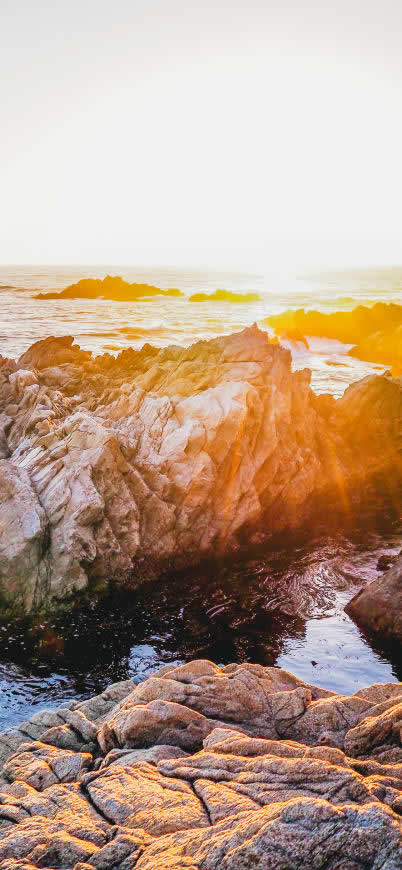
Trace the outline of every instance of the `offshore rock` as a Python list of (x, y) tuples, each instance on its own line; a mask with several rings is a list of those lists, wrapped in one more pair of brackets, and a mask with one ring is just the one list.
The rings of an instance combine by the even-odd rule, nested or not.
[[(259, 870), (289, 870), (304, 867), (319, 870), (397, 870), (402, 864), (402, 683), (370, 686), (347, 698), (305, 683), (284, 670), (249, 664), (234, 664), (221, 668), (208, 661), (197, 660), (180, 667), (166, 666), (138, 687), (129, 682), (114, 685), (97, 698), (72, 705), (69, 728), (97, 738), (75, 753), (46, 742), (46, 734), (27, 743), (26, 730), (33, 726), (64, 718), (66, 710), (42, 711), (18, 729), (0, 736), (4, 748), (0, 784), (0, 870), (50, 868), (69, 870), (145, 870), (191, 868), (195, 870), (255, 868)], [(192, 722), (199, 723), (185, 752), (181, 747)], [(115, 748), (105, 746), (105, 735)]]
[(144, 283), (131, 283), (126, 281), (120, 276), (112, 276), (108, 275), (103, 279), (96, 279), (90, 278), (82, 279), (60, 291), (36, 294), (36, 299), (85, 298), (101, 298), (118, 301), (133, 301), (144, 298), (157, 296), (180, 297), (185, 295), (180, 290), (173, 288), (166, 290)]
[(388, 375), (368, 378), (352, 386), (338, 402), (314, 395), (309, 386), (309, 370), (292, 373), (290, 353), (281, 346), (270, 344), (266, 334), (253, 327), (239, 333), (196, 344), (188, 348), (172, 347), (160, 350), (145, 344), (141, 351), (125, 350), (116, 359), (108, 354), (95, 358), (75, 345), (71, 337), (49, 338), (35, 344), (16, 362), (3, 360), (0, 367), (0, 425), (3, 462), (0, 471), (3, 483), (0, 504), (0, 587), (3, 604), (20, 612), (66, 606), (80, 591), (99, 592), (111, 582), (136, 584), (156, 575), (165, 567), (183, 566), (229, 553), (251, 539), (254, 533), (267, 537), (285, 528), (297, 527), (312, 515), (316, 501), (337, 505), (347, 517), (371, 480), (380, 479), (395, 502), (401, 482), (402, 385)]

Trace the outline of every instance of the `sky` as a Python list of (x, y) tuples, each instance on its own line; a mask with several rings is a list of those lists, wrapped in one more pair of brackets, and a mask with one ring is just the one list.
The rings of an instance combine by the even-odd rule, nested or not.
[(0, 0), (0, 263), (111, 263), (259, 269), (402, 264), (402, 0), (191, 0)]

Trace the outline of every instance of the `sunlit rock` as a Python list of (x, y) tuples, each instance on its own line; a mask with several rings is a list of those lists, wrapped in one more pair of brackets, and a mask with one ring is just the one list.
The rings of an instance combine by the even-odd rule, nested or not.
[(218, 289), (212, 293), (207, 293), (199, 292), (194, 294), (189, 297), (189, 302), (219, 302), (242, 303), (249, 303), (259, 301), (261, 297), (258, 293), (251, 292), (245, 293), (239, 293), (222, 289)]
[(289, 310), (279, 314), (269, 316), (265, 321), (276, 330), (278, 337), (289, 331), (300, 331), (303, 335), (325, 337), (338, 340), (355, 346), (349, 350), (349, 354), (361, 359), (392, 366), (394, 375), (399, 376), (402, 372), (402, 306), (394, 303), (385, 303), (379, 302), (370, 307), (360, 305), (351, 311), (340, 311), (327, 314), (314, 310)]
[(108, 275), (103, 279), (96, 279), (90, 278), (82, 279), (61, 291), (42, 293), (37, 294), (36, 299), (91, 298), (102, 298), (117, 301), (132, 301), (146, 297), (161, 296), (179, 297), (184, 295), (179, 289), (173, 288), (166, 290), (144, 283), (131, 283), (126, 281), (119, 276), (112, 276)]
[(310, 371), (291, 372), (291, 354), (281, 346), (270, 344), (266, 334), (253, 327), (232, 335), (182, 348), (127, 350), (115, 358), (106, 354), (97, 358), (75, 346), (71, 337), (49, 338), (32, 346), (14, 366), (0, 366), (0, 418), (4, 458), (1, 473), (7, 477), (10, 496), (1, 494), (0, 588), (7, 603), (25, 611), (67, 606), (82, 593), (99, 594), (112, 582), (132, 586), (158, 575), (165, 568), (188, 566), (204, 557), (215, 558), (236, 551), (257, 533), (260, 540), (286, 528), (296, 528), (314, 515), (320, 500), (349, 518), (369, 482), (381, 480), (381, 488), (397, 503), (402, 476), (400, 447), (402, 383), (388, 376), (367, 378), (349, 388), (338, 403), (315, 395), (309, 387)]
[[(286, 671), (249, 664), (234, 664), (221, 668), (208, 661), (201, 660), (161, 670), (136, 688), (126, 681), (103, 692), (104, 702), (114, 696), (114, 705), (105, 716), (99, 700), (86, 709), (98, 710), (93, 723), (98, 742), (93, 754), (67, 751), (35, 739), (10, 748), (0, 775), (0, 870), (33, 870), (58, 867), (67, 870), (145, 870), (190, 868), (197, 870), (256, 867), (262, 870), (284, 870), (301, 866), (318, 870), (364, 867), (368, 870), (395, 870), (402, 865), (402, 804), (401, 683), (372, 685), (347, 698), (304, 683)], [(180, 730), (185, 734), (190, 722), (202, 720), (207, 725), (204, 736), (186, 752), (177, 747)], [(172, 743), (158, 742), (168, 735), (155, 728), (154, 709), (163, 710), (165, 705)], [(71, 705), (70, 727), (82, 728), (82, 716), (73, 717), (89, 701)], [(63, 718), (65, 710), (35, 714), (32, 724), (48, 717)], [(104, 727), (119, 747), (106, 752), (103, 742)], [(220, 723), (203, 714), (219, 713)], [(273, 738), (262, 736), (271, 730)]]

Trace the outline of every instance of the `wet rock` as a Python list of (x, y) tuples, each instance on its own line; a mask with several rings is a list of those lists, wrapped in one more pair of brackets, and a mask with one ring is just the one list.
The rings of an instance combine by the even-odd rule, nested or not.
[(164, 700), (155, 700), (145, 705), (135, 703), (120, 710), (109, 720), (105, 723), (98, 735), (99, 744), (104, 751), (109, 747), (108, 739), (111, 735), (119, 747), (148, 747), (154, 744), (167, 744), (187, 750), (193, 750), (201, 746), (203, 738), (209, 733), (213, 726), (205, 717), (187, 707)]
[(286, 870), (293, 867), (307, 867), (322, 870), (327, 867), (355, 870), (365, 864), (369, 868), (396, 870), (400, 862), (400, 830), (392, 811), (374, 804), (363, 807), (346, 806), (338, 808), (318, 799), (302, 798), (229, 817), (204, 831), (187, 833), (179, 839), (174, 835), (157, 840), (145, 850), (137, 863), (138, 870), (154, 870), (158, 866), (175, 870), (185, 866), (194, 870), (201, 868), (212, 870), (237, 870), (248, 867), (275, 870)]
[(91, 755), (87, 753), (64, 751), (59, 750), (38, 741), (27, 744), (22, 744), (16, 752), (8, 758), (3, 767), (3, 774), (11, 781), (21, 781), (34, 786), (39, 792), (58, 782), (71, 782), (78, 779), (80, 775), (89, 765), (92, 759)]
[(402, 557), (398, 556), (394, 566), (381, 577), (377, 578), (361, 590), (348, 604), (344, 610), (359, 624), (371, 631), (386, 635), (392, 639), (402, 641)]
[(132, 749), (114, 749), (109, 752), (104, 759), (101, 766), (105, 766), (116, 765), (124, 767), (131, 766), (137, 762), (144, 761), (150, 762), (155, 764), (162, 759), (169, 758), (185, 757), (187, 753), (178, 746), (163, 744), (157, 744), (147, 748), (131, 750)]
[[(384, 554), (379, 557), (377, 564), (377, 571), (387, 571), (391, 568), (393, 564), (397, 563), (398, 559), (398, 555), (388, 554)], [(402, 556), (402, 550), (399, 554), (399, 556)]]

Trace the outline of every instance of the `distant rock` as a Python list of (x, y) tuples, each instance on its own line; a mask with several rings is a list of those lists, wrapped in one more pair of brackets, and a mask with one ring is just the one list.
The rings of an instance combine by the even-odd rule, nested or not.
[(112, 685), (99, 696), (55, 711), (41, 710), (17, 728), (0, 735), (0, 870), (32, 870), (57, 867), (69, 870), (182, 870), (239, 870), (245, 868), (280, 870), (302, 867), (313, 870), (398, 870), (402, 853), (402, 683), (379, 684), (364, 688), (349, 698), (306, 683), (284, 670), (247, 663), (219, 667), (210, 661), (196, 660), (181, 666), (167, 666), (136, 687), (129, 681)]
[(399, 556), (394, 566), (383, 575), (377, 578), (362, 589), (347, 605), (346, 612), (360, 625), (375, 633), (385, 635), (394, 640), (402, 641), (402, 556)]
[(189, 297), (189, 302), (209, 302), (211, 301), (237, 303), (249, 303), (259, 301), (261, 297), (258, 293), (252, 293), (252, 292), (243, 294), (225, 290), (223, 289), (218, 289), (212, 293), (196, 293)]
[(402, 384), (388, 375), (367, 378), (351, 386), (340, 401), (311, 392), (309, 370), (292, 372), (290, 351), (269, 343), (267, 334), (253, 327), (236, 334), (182, 347), (127, 349), (115, 358), (107, 354), (95, 358), (74, 344), (72, 337), (48, 338), (35, 344), (15, 363), (0, 362), (0, 441), (5, 487), (0, 506), (0, 528), (3, 532), (0, 566), (0, 588), (3, 601), (22, 612), (68, 606), (78, 594), (98, 595), (112, 583), (133, 587), (160, 574), (161, 570), (192, 565), (204, 557), (217, 558), (246, 546), (256, 531), (261, 541), (286, 528), (296, 528), (319, 512), (335, 510), (348, 522), (371, 484), (395, 501), (402, 478), (400, 443), (402, 408)]
[(36, 369), (43, 369), (52, 366), (58, 366), (68, 363), (72, 363), (76, 365), (81, 365), (92, 358), (91, 352), (81, 350), (78, 345), (74, 345), (74, 340), (72, 336), (66, 336), (58, 338), (51, 337), (36, 342), (23, 354), (19, 358), (17, 365), (19, 369), (29, 368)]
[(108, 276), (103, 279), (83, 279), (67, 287), (61, 291), (45, 293), (40, 293), (34, 298), (41, 299), (105, 298), (115, 301), (133, 301), (145, 297), (162, 296), (179, 297), (184, 295), (180, 290), (173, 288), (167, 290), (163, 290), (153, 285), (127, 282), (119, 276)]
[(289, 310), (281, 314), (269, 316), (266, 321), (280, 336), (286, 330), (300, 330), (304, 335), (326, 337), (355, 345), (348, 353), (358, 358), (384, 364), (393, 368), (393, 373), (398, 377), (402, 372), (402, 305), (391, 303), (377, 303), (369, 307), (360, 305), (351, 311), (341, 311), (325, 314), (315, 310)]
[(380, 329), (374, 332), (358, 341), (356, 345), (348, 351), (349, 355), (365, 360), (392, 366), (393, 375), (398, 376), (402, 375), (402, 323), (386, 329)]

